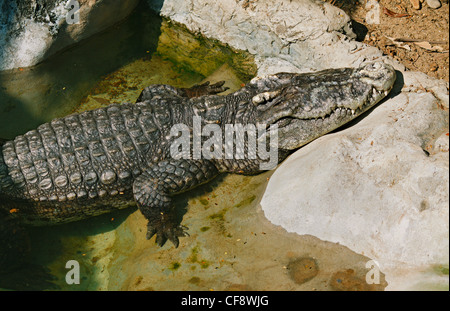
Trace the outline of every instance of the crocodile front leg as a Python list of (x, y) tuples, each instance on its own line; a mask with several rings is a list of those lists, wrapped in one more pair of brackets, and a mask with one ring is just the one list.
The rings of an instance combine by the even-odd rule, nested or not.
[(177, 160), (172, 159), (162, 161), (148, 168), (134, 181), (133, 188), (134, 196), (140, 210), (148, 221), (147, 232), (147, 240), (156, 234), (156, 243), (162, 246), (168, 238), (177, 248), (179, 243), (178, 237), (187, 235), (185, 230), (187, 228), (177, 223), (174, 216), (174, 208), (171, 196), (187, 191), (209, 181), (219, 174), (218, 170), (212, 162), (207, 160)]
[(215, 94), (221, 93), (229, 89), (228, 87), (224, 87), (225, 81), (221, 81), (211, 85), (209, 81), (206, 82), (202, 84), (197, 84), (189, 88), (182, 88), (181, 91), (184, 92), (184, 96), (190, 98), (198, 97), (206, 95), (217, 95)]

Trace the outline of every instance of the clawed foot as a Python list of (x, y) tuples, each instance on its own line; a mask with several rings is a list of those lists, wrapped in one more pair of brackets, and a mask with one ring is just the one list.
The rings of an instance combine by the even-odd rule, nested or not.
[(187, 232), (188, 228), (182, 225), (176, 225), (172, 220), (161, 217), (160, 221), (149, 222), (147, 226), (147, 233), (146, 238), (151, 239), (156, 233), (156, 238), (155, 242), (160, 246), (163, 246), (167, 240), (170, 240), (174, 245), (176, 249), (180, 243), (178, 237), (190, 236)]
[(211, 85), (209, 81), (206, 82), (202, 84), (196, 85), (192, 87), (183, 89), (187, 97), (191, 98), (206, 95), (214, 95), (225, 91), (229, 89), (228, 87), (224, 87), (225, 81), (221, 81)]

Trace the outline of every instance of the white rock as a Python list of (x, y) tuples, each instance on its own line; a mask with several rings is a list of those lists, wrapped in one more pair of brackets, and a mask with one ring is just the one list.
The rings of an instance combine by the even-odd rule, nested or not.
[(433, 146), (433, 151), (434, 154), (438, 154), (440, 152), (444, 152), (442, 153), (449, 152), (449, 134), (447, 131), (445, 134), (445, 132), (437, 139), (436, 140)]
[(24, 31), (19, 33), (16, 37), (11, 38), (7, 43), (2, 41), (3, 47), (0, 51), (0, 57), (1, 61), (0, 66), (0, 70), (10, 69), (20, 67), (27, 67), (38, 63), (44, 56), (48, 48), (51, 44), (52, 40), (51, 34), (45, 25), (37, 23), (30, 19), (23, 20)]
[(434, 9), (436, 9), (440, 7), (441, 7), (441, 3), (440, 0), (426, 0), (428, 6)]
[(365, 7), (367, 11), (366, 16), (366, 20), (367, 24), (380, 24), (380, 20), (381, 8), (379, 2), (375, 0), (368, 0), (366, 3)]
[[(325, 136), (299, 150), (282, 164), (271, 178), (261, 203), (266, 216), (272, 223), (280, 225), (290, 232), (313, 235), (321, 239), (342, 244), (377, 261), (389, 284), (397, 284), (390, 289), (404, 289), (407, 284), (399, 281), (413, 270), (436, 264), (448, 264), (449, 242), (448, 204), (449, 200), (449, 174), (448, 153), (443, 157), (427, 156), (423, 149), (434, 132), (447, 131), (448, 119), (446, 112), (437, 108), (437, 100), (429, 93), (401, 94), (377, 107), (371, 114), (354, 126), (343, 131)], [(409, 267), (401, 276), (401, 268)], [(435, 127), (429, 126), (437, 122)]]
[[(356, 37), (350, 27), (350, 18), (341, 10), (325, 2), (315, 2), (308, 0), (291, 1), (287, 0), (276, 1), (270, 0), (264, 0), (258, 1), (254, 8), (244, 8), (241, 3), (234, 0), (224, 0), (214, 4), (206, 0), (168, 0), (163, 3), (160, 9), (160, 14), (173, 20), (184, 24), (192, 31), (198, 31), (208, 37), (214, 38), (226, 43), (235, 48), (248, 51), (258, 57), (260, 62), (264, 63), (265, 58), (278, 60), (291, 63), (295, 68), (301, 68), (305, 71), (340, 67), (351, 64), (358, 66), (362, 58), (373, 59), (383, 55), (378, 49), (367, 47), (358, 42), (349, 41), (349, 37)], [(257, 74), (267, 74), (274, 73), (261, 71)], [(336, 54), (336, 50), (346, 51)]]
[(69, 11), (66, 7), (67, 0), (48, 1), (44, 6), (38, 7), (35, 1), (18, 2), (6, 0), (0, 0), (0, 6), (2, 10), (0, 14), (0, 70), (6, 70), (15, 68), (32, 66), (63, 49), (111, 26), (123, 19), (137, 6), (139, 0), (124, 1), (114, 0), (78, 0), (79, 6), (79, 22), (72, 24), (65, 22)]

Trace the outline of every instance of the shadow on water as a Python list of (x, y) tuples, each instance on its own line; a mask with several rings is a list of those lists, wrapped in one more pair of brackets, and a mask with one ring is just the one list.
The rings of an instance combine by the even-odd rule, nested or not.
[[(99, 288), (98, 280), (94, 277), (98, 268), (94, 265), (99, 258), (92, 255), (92, 248), (100, 241), (91, 238), (100, 234), (104, 239), (108, 239), (108, 233), (113, 232), (128, 218), (130, 214), (136, 211), (136, 207), (127, 209), (114, 211), (107, 214), (102, 215), (76, 222), (46, 227), (34, 227), (28, 228), (32, 250), (30, 261), (34, 266), (45, 267), (50, 267), (48, 272), (52, 277), (52, 282), (50, 285), (43, 276), (39, 289), (88, 290), (94, 288)], [(69, 260), (76, 260), (80, 266), (80, 284), (65, 285), (65, 277), (69, 270), (65, 265)]]
[(7, 138), (12, 138), (56, 117), (60, 117), (71, 113), (96, 82), (103, 76), (110, 73), (139, 58), (147, 57), (155, 52), (160, 34), (161, 18), (147, 8), (144, 0), (133, 12), (129, 17), (120, 23), (102, 32), (84, 40), (73, 47), (64, 50), (33, 67), (27, 68), (22, 68), (0, 72), (0, 137)]
[[(50, 57), (38, 65), (28, 68), (22, 68), (0, 72), (0, 138), (12, 138), (55, 118), (64, 116), (72, 112), (89, 93), (93, 86), (105, 76), (130, 63), (143, 58), (148, 58), (155, 53), (161, 31), (161, 18), (150, 10), (143, 0), (127, 19), (112, 27)], [(31, 249), (30, 268), (36, 271), (35, 266), (46, 267), (59, 256), (66, 256), (67, 248), (72, 248), (69, 253), (77, 256), (81, 263), (87, 259), (82, 257), (86, 250), (89, 237), (115, 230), (136, 209), (128, 208), (79, 222), (47, 227), (29, 228)], [(82, 285), (68, 288), (73, 290), (97, 288), (96, 281), (86, 269), (89, 265), (81, 265), (82, 274), (90, 278), (84, 282), (88, 287)], [(48, 273), (44, 272), (35, 277), (32, 289), (52, 289), (47, 280)], [(51, 270), (51, 274), (57, 275), (57, 284), (64, 284), (64, 277), (68, 270), (63, 265), (57, 272)], [(30, 289), (30, 287), (20, 285), (14, 289)], [(74, 244), (65, 245), (65, 241), (75, 241)], [(19, 280), (23, 275), (15, 275)], [(27, 269), (21, 274), (28, 274)], [(8, 288), (2, 283), (0, 287)]]
[[(95, 262), (99, 257), (89, 256), (96, 241), (89, 238), (103, 233), (108, 240), (108, 232), (113, 232), (126, 220), (128, 216), (137, 209), (131, 208), (125, 210), (119, 210), (103, 215), (77, 222), (46, 227), (13, 228), (12, 235), (6, 238), (14, 239), (19, 235), (19, 239), (24, 238), (18, 246), (25, 248), (18, 248), (15, 254), (9, 257), (15, 258), (10, 264), (16, 263), (15, 267), (0, 267), (0, 289), (17, 290), (59, 290), (63, 288), (67, 290), (86, 290), (99, 287), (92, 273), (96, 269)], [(82, 282), (68, 286), (65, 282), (65, 276), (69, 271), (65, 264), (70, 260), (75, 260), (79, 263)], [(54, 264), (56, 258), (58, 258), (58, 264)], [(28, 248), (32, 251), (23, 251)]]
[[(211, 181), (205, 184), (199, 186), (187, 192), (180, 195), (175, 196), (173, 201), (175, 208), (176, 221), (179, 223), (183, 223), (183, 216), (188, 212), (189, 200), (212, 192), (220, 186), (224, 180), (226, 174), (221, 174), (215, 178)], [(170, 241), (165, 243), (171, 243)]]

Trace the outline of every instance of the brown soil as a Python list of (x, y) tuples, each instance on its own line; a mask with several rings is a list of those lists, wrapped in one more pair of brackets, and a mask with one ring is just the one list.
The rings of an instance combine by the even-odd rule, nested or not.
[[(354, 30), (358, 36), (358, 40), (378, 48), (388, 55), (401, 62), (410, 70), (423, 72), (433, 77), (449, 81), (449, 7), (448, 0), (441, 0), (442, 7), (436, 9), (431, 9), (424, 0), (417, 0), (422, 2), (419, 10), (414, 9), (411, 0), (378, 0), (380, 7), (380, 24), (368, 24), (366, 18), (367, 14), (370, 9), (366, 9), (366, 0), (326, 0), (344, 10), (354, 21)], [(397, 39), (396, 45), (390, 38)]]

